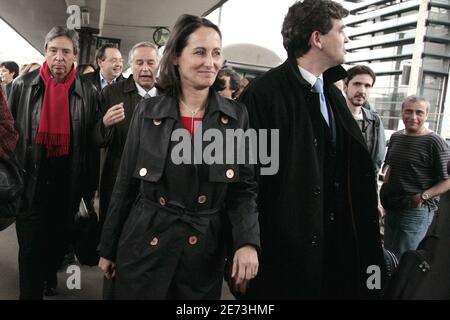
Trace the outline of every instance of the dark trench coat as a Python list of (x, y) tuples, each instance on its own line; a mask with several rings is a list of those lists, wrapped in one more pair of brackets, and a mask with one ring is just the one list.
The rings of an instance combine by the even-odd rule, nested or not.
[[(259, 129), (279, 129), (280, 137), (279, 151), (280, 159), (278, 174), (258, 177), (258, 207), (261, 232), (261, 248), (260, 267), (258, 275), (250, 284), (248, 298), (265, 299), (315, 299), (323, 297), (324, 243), (324, 223), (334, 218), (333, 212), (324, 212), (330, 200), (324, 197), (324, 168), (335, 164), (326, 161), (325, 153), (329, 152), (315, 129), (317, 119), (310, 115), (320, 108), (317, 94), (311, 92), (311, 85), (302, 78), (295, 60), (287, 62), (271, 70), (258, 79), (253, 80), (241, 99), (248, 109), (251, 127)], [(378, 298), (381, 290), (370, 290), (366, 285), (368, 266), (375, 265), (384, 269), (377, 210), (377, 195), (372, 161), (359, 129), (347, 108), (345, 99), (333, 83), (346, 76), (345, 70), (339, 66), (324, 73), (324, 91), (331, 105), (336, 123), (342, 128), (343, 168), (346, 173), (341, 186), (336, 182), (328, 184), (339, 189), (346, 186), (342, 192), (347, 195), (340, 199), (348, 209), (343, 214), (349, 222), (342, 233), (353, 240), (334, 239), (343, 243), (339, 250), (351, 253), (356, 258), (342, 262), (360, 271), (353, 275), (358, 283), (360, 292), (352, 298)]]
[[(256, 186), (252, 165), (228, 164), (187, 164), (175, 165), (172, 161), (171, 153), (177, 142), (171, 142), (171, 135), (174, 130), (182, 127), (179, 117), (177, 100), (168, 96), (158, 96), (139, 103), (132, 119), (116, 183), (110, 204), (99, 247), (99, 255), (115, 262), (117, 271), (114, 282), (113, 299), (220, 299), (223, 271), (227, 250), (231, 253), (248, 243), (259, 249), (259, 231), (256, 206)], [(203, 131), (210, 128), (218, 129), (224, 136), (226, 129), (248, 128), (247, 110), (241, 104), (223, 98), (211, 90), (207, 111), (203, 119)]]
[[(122, 81), (117, 82), (106, 87), (102, 90), (100, 95), (98, 119), (94, 129), (94, 140), (99, 147), (105, 148), (106, 152), (101, 174), (99, 191), (100, 193), (100, 215), (102, 222), (106, 214), (116, 179), (131, 119), (136, 106), (142, 98), (139, 94), (132, 75), (130, 77)], [(125, 114), (125, 119), (118, 123), (107, 128), (104, 127), (103, 120), (104, 116), (111, 107), (122, 102)]]

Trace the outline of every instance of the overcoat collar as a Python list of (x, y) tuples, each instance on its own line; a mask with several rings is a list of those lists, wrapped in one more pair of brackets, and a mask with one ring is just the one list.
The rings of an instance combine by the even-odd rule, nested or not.
[[(344, 79), (347, 75), (346, 70), (340, 65), (331, 68), (327, 70), (323, 73), (324, 83), (328, 86), (333, 83), (340, 80)], [(302, 77), (298, 67), (296, 59), (292, 58), (288, 58), (284, 64), (287, 68), (289, 68), (296, 79), (303, 85), (311, 87), (311, 85)]]
[[(336, 105), (333, 110), (335, 118), (339, 118), (342, 125), (347, 132), (362, 145), (366, 145), (360, 129), (347, 108), (345, 99), (336, 87), (333, 91), (333, 83), (343, 79), (347, 76), (346, 70), (340, 65), (327, 69), (323, 74), (325, 90), (332, 99)], [(305, 92), (309, 92), (312, 86), (302, 77), (297, 65), (296, 59), (289, 58), (284, 62), (283, 66), (287, 71), (288, 76), (292, 78), (291, 81), (297, 81), (303, 88)]]
[(125, 81), (123, 89), (124, 93), (126, 93), (126, 94), (137, 90), (134, 79), (132, 73)]

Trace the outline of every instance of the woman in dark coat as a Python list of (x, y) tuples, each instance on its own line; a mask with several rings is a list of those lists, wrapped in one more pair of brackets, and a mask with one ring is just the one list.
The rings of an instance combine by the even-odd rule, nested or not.
[[(247, 164), (220, 164), (198, 159), (195, 146), (199, 142), (205, 153), (207, 144), (201, 140), (207, 129), (213, 129), (224, 137), (227, 129), (248, 129), (248, 117), (244, 105), (220, 97), (212, 88), (221, 65), (221, 33), (217, 26), (206, 19), (183, 14), (177, 22), (167, 44), (161, 64), (159, 84), (165, 94), (142, 101), (137, 107), (132, 120), (112, 198), (108, 211), (99, 247), (100, 259), (99, 266), (107, 278), (114, 278), (112, 295), (114, 299), (220, 299), (223, 271), (227, 249), (234, 253), (232, 268), (232, 279), (239, 290), (244, 291), (247, 281), (256, 276), (258, 268), (259, 229), (256, 205), (256, 185), (253, 167)], [(187, 135), (188, 139), (179, 142), (179, 138)], [(180, 152), (181, 145), (188, 148)]]
[(14, 126), (14, 120), (8, 107), (3, 92), (0, 88), (0, 157), (6, 160), (8, 160), (14, 155), (19, 135)]
[[(0, 87), (0, 158), (5, 160), (9, 160), (15, 154), (16, 146), (19, 136), (18, 132), (16, 130), (14, 125), (14, 121), (5, 99), (4, 94)], [(14, 208), (13, 204), (10, 203), (6, 204), (0, 202), (0, 231), (10, 226), (16, 219), (8, 216), (13, 212)]]

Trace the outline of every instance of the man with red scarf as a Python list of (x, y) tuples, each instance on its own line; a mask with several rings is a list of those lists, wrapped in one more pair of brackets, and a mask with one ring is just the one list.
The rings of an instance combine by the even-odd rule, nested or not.
[(76, 76), (74, 65), (78, 51), (78, 33), (63, 27), (54, 27), (45, 37), (45, 62), (41, 69), (25, 75), (14, 82), (9, 101), (10, 107), (20, 133), (20, 137), (17, 149), (17, 157), (26, 170), (25, 181), (25, 190), (20, 202), (20, 211), (16, 224), (19, 246), (20, 299), (42, 299), (44, 287), (54, 289), (57, 283), (56, 274), (72, 237), (74, 217), (82, 196), (97, 184), (89, 180), (91, 166), (87, 164), (96, 148), (90, 139), (97, 106), (97, 94), (95, 88), (91, 83)]

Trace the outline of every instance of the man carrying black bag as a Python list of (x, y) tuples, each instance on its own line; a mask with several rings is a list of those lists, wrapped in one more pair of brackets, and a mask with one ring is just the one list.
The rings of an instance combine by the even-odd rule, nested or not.
[(19, 248), (20, 299), (42, 299), (44, 290), (46, 295), (53, 295), (57, 286), (57, 273), (72, 237), (74, 226), (74, 220), (82, 195), (87, 194), (97, 186), (90, 180), (96, 170), (89, 165), (97, 149), (91, 140), (98, 100), (97, 91), (91, 83), (78, 77), (74, 67), (78, 51), (78, 33), (63, 26), (56, 26), (47, 34), (44, 42), (45, 62), (41, 68), (14, 80), (9, 102), (10, 108), (20, 134), (17, 150), (17, 157), (27, 173), (24, 178), (24, 191), (20, 201), (16, 225)]

